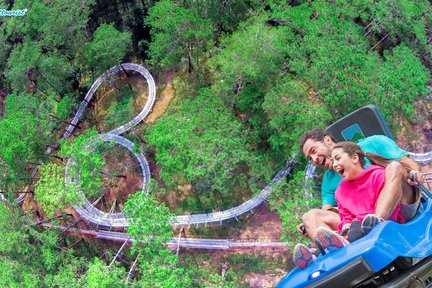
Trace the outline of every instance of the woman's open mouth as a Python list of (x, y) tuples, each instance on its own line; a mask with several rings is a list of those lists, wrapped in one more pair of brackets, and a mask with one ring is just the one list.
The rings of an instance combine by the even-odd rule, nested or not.
[(339, 168), (335, 169), (336, 172), (342, 176), (343, 176), (344, 172), (344, 169), (342, 168)]

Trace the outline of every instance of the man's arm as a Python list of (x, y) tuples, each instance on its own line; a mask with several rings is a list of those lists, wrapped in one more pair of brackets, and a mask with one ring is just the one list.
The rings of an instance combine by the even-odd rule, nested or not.
[(421, 184), (424, 182), (424, 178), (421, 173), (420, 170), (420, 166), (416, 161), (411, 158), (407, 156), (403, 156), (399, 161), (405, 168), (408, 172), (406, 174), (411, 173), (413, 178), (411, 179), (413, 180), (409, 179), (406, 181), (411, 185), (417, 184)]
[(407, 156), (403, 156), (399, 161), (403, 166), (408, 168), (410, 168), (406, 170), (413, 170), (418, 171), (420, 170), (420, 166), (416, 161), (411, 158)]

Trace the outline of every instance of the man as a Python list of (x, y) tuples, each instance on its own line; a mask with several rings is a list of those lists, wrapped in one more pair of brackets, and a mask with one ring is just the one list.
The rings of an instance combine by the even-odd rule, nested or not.
[[(385, 173), (386, 183), (378, 198), (375, 215), (379, 219), (388, 219), (400, 201), (401, 205), (401, 212), (407, 222), (414, 217), (417, 211), (419, 205), (420, 195), (418, 189), (413, 189), (413, 185), (421, 181), (420, 166), (413, 159), (409, 158), (407, 152), (399, 148), (395, 142), (386, 136), (380, 135), (374, 135), (361, 140), (358, 143), (362, 150), (366, 152), (374, 153), (394, 161), (387, 165)], [(323, 176), (322, 189), (322, 198), (323, 202), (322, 209), (313, 209), (304, 214), (302, 218), (303, 223), (297, 226), (297, 230), (304, 235), (315, 241), (316, 234), (319, 227), (326, 227), (336, 231), (339, 221), (339, 215), (332, 210), (336, 205), (334, 197), (334, 192), (343, 178), (333, 170), (331, 156), (331, 152), (337, 141), (323, 129), (316, 129), (305, 132), (300, 139), (300, 146), (303, 152), (312, 163), (321, 167), (327, 170)], [(407, 172), (405, 167), (409, 168), (414, 176), (414, 181), (407, 180)], [(345, 228), (349, 229), (349, 225)]]

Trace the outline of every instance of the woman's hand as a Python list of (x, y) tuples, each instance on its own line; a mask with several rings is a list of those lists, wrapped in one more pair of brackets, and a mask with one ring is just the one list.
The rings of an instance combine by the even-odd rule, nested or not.
[(341, 233), (342, 236), (346, 236), (347, 235), (349, 230), (351, 226), (351, 223), (348, 223), (344, 224), (342, 228)]

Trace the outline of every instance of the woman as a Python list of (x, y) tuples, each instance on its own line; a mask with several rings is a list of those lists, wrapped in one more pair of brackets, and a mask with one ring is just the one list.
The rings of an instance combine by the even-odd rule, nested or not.
[[(342, 176), (343, 179), (336, 191), (335, 195), (338, 206), (341, 221), (338, 227), (338, 232), (347, 229), (355, 221), (363, 222), (366, 215), (375, 213), (375, 206), (380, 193), (385, 183), (385, 171), (384, 167), (376, 165), (371, 165), (364, 169), (365, 156), (373, 163), (383, 163), (383, 157), (370, 153), (364, 153), (356, 143), (350, 142), (341, 142), (336, 144), (332, 152), (333, 169)], [(404, 223), (404, 218), (399, 212), (400, 208), (400, 204), (398, 204), (389, 219), (400, 223)]]

